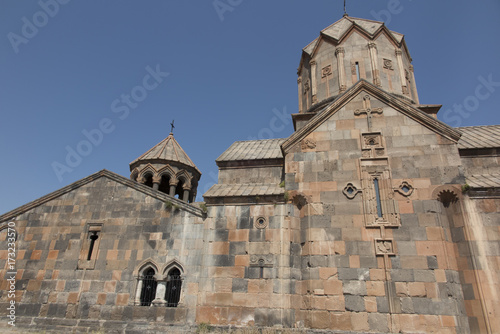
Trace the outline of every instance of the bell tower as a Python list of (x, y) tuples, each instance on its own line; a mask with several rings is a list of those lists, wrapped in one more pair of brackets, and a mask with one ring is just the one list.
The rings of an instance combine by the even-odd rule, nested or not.
[(340, 20), (321, 31), (320, 36), (306, 46), (303, 50), (298, 72), (299, 113), (306, 113), (315, 110), (315, 106), (320, 106), (338, 97), (360, 80), (365, 80), (390, 93), (395, 95), (411, 104), (418, 104), (418, 97), (411, 57), (402, 34), (391, 31), (381, 22), (350, 17), (346, 13)]
[(201, 177), (201, 173), (196, 166), (175, 139), (173, 133), (172, 131), (166, 138), (135, 160), (130, 163), (131, 179), (182, 200), (186, 202), (193, 202), (196, 198), (198, 183)]

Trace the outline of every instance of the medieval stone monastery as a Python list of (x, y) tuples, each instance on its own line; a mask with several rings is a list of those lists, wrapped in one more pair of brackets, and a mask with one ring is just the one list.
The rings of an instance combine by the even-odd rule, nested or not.
[[(164, 332), (173, 328), (195, 328), (203, 323), (219, 326), (319, 329), (337, 333), (500, 333), (500, 125), (453, 128), (436, 119), (441, 105), (420, 104), (411, 56), (402, 34), (388, 30), (384, 23), (345, 16), (327, 28), (303, 50), (298, 71), (299, 110), (291, 115), (295, 131), (289, 138), (235, 142), (217, 158), (219, 181), (203, 195), (204, 203), (194, 203), (201, 173), (172, 135), (130, 163), (130, 178), (103, 170), (0, 216), (1, 328), (9, 329), (9, 306), (14, 299), (16, 328), (65, 332), (100, 330), (107, 333)], [(8, 244), (16, 240), (15, 293), (9, 294), (11, 287)]]

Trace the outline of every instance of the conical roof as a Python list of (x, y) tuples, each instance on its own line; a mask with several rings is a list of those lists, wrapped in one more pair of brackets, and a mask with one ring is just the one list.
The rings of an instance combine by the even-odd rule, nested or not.
[[(325, 35), (337, 41), (341, 40), (344, 36), (349, 31), (352, 26), (356, 26), (366, 32), (368, 36), (373, 36), (384, 26), (383, 22), (376, 21), (359, 18), (344, 16), (339, 20), (321, 31), (321, 35)], [(303, 49), (304, 52), (311, 55), (320, 39), (319, 36), (309, 44)], [(401, 43), (403, 39), (404, 35), (393, 31), (389, 31), (397, 43)]]
[(130, 163), (131, 169), (138, 163), (143, 161), (146, 162), (153, 160), (161, 160), (171, 162), (177, 162), (193, 168), (199, 173), (201, 173), (196, 166), (175, 139), (172, 132), (169, 136), (164, 139), (152, 148), (138, 158)]

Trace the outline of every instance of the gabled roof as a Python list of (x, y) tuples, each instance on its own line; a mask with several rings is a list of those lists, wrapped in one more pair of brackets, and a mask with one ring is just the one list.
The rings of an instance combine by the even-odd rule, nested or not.
[(406, 116), (435, 132), (455, 142), (460, 140), (461, 132), (434, 118), (428, 115), (422, 111), (412, 106), (403, 100), (393, 95), (388, 93), (365, 80), (362, 79), (335, 100), (324, 107), (303, 127), (290, 136), (282, 145), (282, 150), (285, 152), (296, 143), (303, 139), (344, 106), (348, 103), (363, 90), (379, 99), (383, 102), (404, 114)]
[(175, 139), (172, 132), (169, 136), (164, 139), (152, 148), (131, 163), (130, 162), (131, 170), (135, 167), (132, 166), (141, 161), (147, 162), (153, 160), (162, 160), (172, 162), (178, 162), (185, 165), (193, 168), (201, 174), (201, 173), (196, 166)]
[(41, 197), (40, 198), (15, 209), (0, 216), (0, 222), (6, 221), (14, 218), (32, 209), (72, 191), (92, 182), (102, 177), (104, 177), (136, 190), (159, 200), (163, 201), (167, 200), (179, 206), (183, 210), (187, 211), (193, 214), (201, 217), (203, 213), (201, 209), (164, 193), (139, 183), (104, 169), (100, 171), (60, 189)]
[(279, 138), (277, 139), (256, 140), (244, 141), (239, 141), (235, 142), (215, 160), (218, 163), (222, 162), (235, 161), (257, 160), (270, 159), (279, 159), (283, 157), (280, 146), (287, 138)]
[(500, 148), (500, 125), (491, 125), (489, 126), (478, 126), (462, 127), (458, 128), (463, 134), (458, 144), (458, 149), (470, 149), (493, 148)]

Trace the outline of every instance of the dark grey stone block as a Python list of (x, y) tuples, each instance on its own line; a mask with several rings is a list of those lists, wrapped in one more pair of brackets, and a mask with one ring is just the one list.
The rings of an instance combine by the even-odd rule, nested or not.
[(364, 312), (365, 310), (365, 306), (364, 299), (362, 296), (352, 295), (346, 295), (344, 296), (345, 300), (345, 307), (347, 311), (360, 312)]

